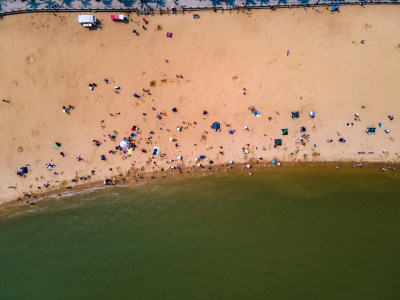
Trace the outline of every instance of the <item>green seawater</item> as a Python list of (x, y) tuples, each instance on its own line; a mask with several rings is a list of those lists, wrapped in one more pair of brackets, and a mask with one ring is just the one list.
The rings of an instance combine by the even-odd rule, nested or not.
[(400, 177), (397, 170), (382, 172), (377, 170), (320, 168), (273, 168), (254, 172), (254, 176), (244, 174), (195, 177), (169, 181), (155, 181), (137, 188), (120, 187), (100, 189), (58, 199), (52, 198), (40, 201), (34, 206), (20, 206), (0, 213), (0, 299), (398, 299), (400, 295)]

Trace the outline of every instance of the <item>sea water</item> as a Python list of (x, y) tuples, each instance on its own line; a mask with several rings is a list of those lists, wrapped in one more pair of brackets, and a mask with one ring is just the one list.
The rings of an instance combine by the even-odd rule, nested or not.
[(34, 206), (20, 206), (0, 213), (0, 299), (268, 299), (272, 298), (355, 299), (394, 299), (400, 296), (400, 177), (391, 169), (385, 172), (361, 169), (309, 168), (273, 168), (263, 171), (255, 171), (253, 176), (246, 174), (228, 174), (188, 178), (163, 182), (157, 180), (137, 188), (119, 187), (99, 189), (61, 198), (50, 198), (39, 202)]

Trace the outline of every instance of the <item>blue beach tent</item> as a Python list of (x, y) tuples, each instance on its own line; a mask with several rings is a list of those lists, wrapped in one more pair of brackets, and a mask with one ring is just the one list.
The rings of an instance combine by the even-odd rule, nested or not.
[(367, 131), (366, 132), (367, 134), (371, 134), (375, 133), (376, 128), (371, 127), (367, 127)]
[(282, 140), (280, 139), (275, 139), (274, 142), (274, 148), (275, 148), (282, 145)]

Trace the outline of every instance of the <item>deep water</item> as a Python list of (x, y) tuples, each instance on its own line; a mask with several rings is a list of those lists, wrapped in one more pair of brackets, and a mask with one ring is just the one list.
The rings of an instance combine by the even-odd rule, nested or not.
[(152, 183), (136, 188), (120, 187), (97, 190), (59, 199), (53, 198), (37, 202), (37, 205), (16, 207), (0, 214), (0, 299), (271, 299), (311, 298), (316, 299), (394, 299), (400, 296), (400, 180), (396, 172), (353, 169), (276, 168), (272, 170), (256, 171), (254, 175), (210, 176)]

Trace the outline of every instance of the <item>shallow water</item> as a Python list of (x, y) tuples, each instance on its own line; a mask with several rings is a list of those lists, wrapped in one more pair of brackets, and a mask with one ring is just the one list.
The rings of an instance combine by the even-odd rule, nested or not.
[(179, 299), (305, 298), (397, 298), (400, 293), (399, 277), (400, 261), (400, 177), (395, 173), (362, 170), (310, 169), (283, 169), (256, 171), (254, 176), (242, 175), (189, 178), (168, 182), (158, 182), (137, 188), (107, 188), (60, 199), (50, 199), (38, 202), (36, 206), (23, 206), (0, 214), (0, 299), (108, 299), (112, 298)]

